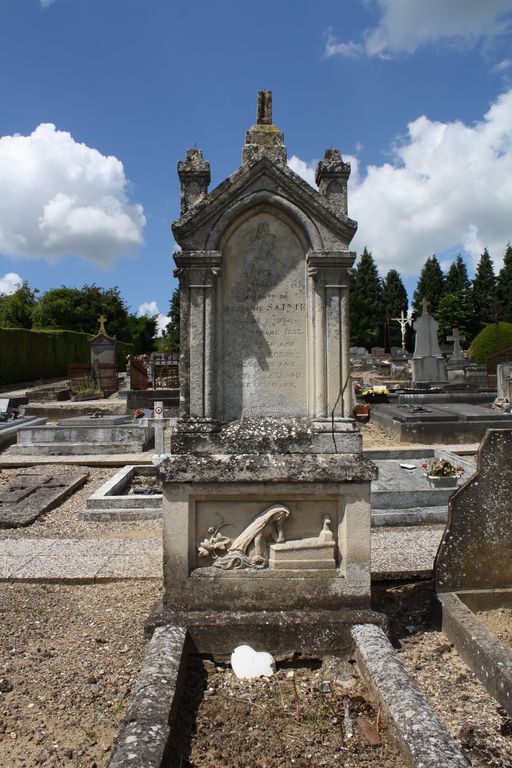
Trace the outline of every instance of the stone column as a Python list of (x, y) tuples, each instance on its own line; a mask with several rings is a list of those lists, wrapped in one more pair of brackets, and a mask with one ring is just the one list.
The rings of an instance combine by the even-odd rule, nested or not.
[(217, 278), (220, 273), (221, 255), (219, 251), (185, 251), (176, 253), (174, 257), (177, 267), (175, 273), (180, 279), (180, 414), (182, 419), (192, 418), (209, 421), (215, 419), (215, 390), (216, 300)]
[(314, 330), (314, 375), (313, 379), (314, 393), (314, 408), (313, 413), (315, 418), (327, 417), (326, 376), (325, 324), (326, 326), (325, 287), (321, 278), (318, 274), (317, 268), (310, 268), (309, 275), (313, 278), (314, 286), (313, 326)]
[(309, 251), (306, 258), (314, 297), (312, 322), (314, 345), (314, 359), (315, 372), (314, 383), (315, 391), (312, 411), (315, 419), (330, 419), (333, 411), (336, 417), (351, 418), (352, 400), (349, 353), (350, 338), (349, 321), (349, 271), (355, 259), (355, 252), (344, 251)]
[(343, 411), (345, 415), (351, 415), (354, 401), (350, 371), (350, 331), (349, 308), (349, 299), (348, 270), (347, 271), (347, 283), (340, 285), (340, 311), (341, 333), (341, 367), (343, 398)]

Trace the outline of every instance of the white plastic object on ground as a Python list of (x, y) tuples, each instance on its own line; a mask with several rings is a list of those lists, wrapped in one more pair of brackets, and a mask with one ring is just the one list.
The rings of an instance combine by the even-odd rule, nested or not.
[(237, 678), (242, 679), (250, 679), (263, 676), (268, 677), (273, 675), (275, 671), (275, 661), (271, 654), (267, 652), (258, 652), (246, 644), (235, 648), (231, 655), (231, 666)]

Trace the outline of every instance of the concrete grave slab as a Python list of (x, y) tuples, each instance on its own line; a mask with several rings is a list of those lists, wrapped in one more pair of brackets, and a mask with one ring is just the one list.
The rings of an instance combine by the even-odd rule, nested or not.
[(69, 495), (84, 484), (88, 476), (88, 472), (65, 473), (59, 472), (43, 472), (35, 470), (28, 470), (19, 474), (0, 490), (0, 528), (15, 528), (29, 525), (42, 514), (56, 507)]

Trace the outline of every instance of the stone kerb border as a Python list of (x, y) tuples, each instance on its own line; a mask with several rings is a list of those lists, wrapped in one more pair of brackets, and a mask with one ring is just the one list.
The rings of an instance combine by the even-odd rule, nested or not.
[[(352, 636), (356, 646), (356, 661), (370, 692), (381, 705), (383, 715), (401, 752), (411, 768), (469, 768), (469, 764), (441, 723), (420, 691), (407, 672), (381, 628), (371, 624), (354, 625)], [(156, 627), (148, 646), (143, 668), (136, 682), (133, 697), (123, 721), (109, 768), (161, 768), (172, 733), (186, 672), (188, 638), (186, 627), (174, 624)]]
[(356, 645), (356, 659), (359, 669), (371, 692), (380, 704), (383, 715), (391, 731), (404, 758), (412, 768), (469, 768), (469, 764), (430, 706), (426, 699), (408, 673), (382, 630), (374, 625), (356, 625), (351, 632)]
[(512, 715), (512, 651), (501, 642), (477, 617), (471, 610), (472, 605), (487, 608), (512, 604), (512, 591), (491, 593), (487, 592), (447, 593), (437, 595), (442, 611), (442, 630), (454, 645), (461, 657), (472, 670), (492, 696)]
[(163, 498), (162, 494), (145, 495), (131, 495), (121, 493), (135, 475), (156, 476), (156, 469), (151, 465), (126, 465), (88, 497), (84, 510), (78, 513), (79, 519), (93, 521), (133, 521), (145, 519), (160, 519), (162, 516)]
[(182, 684), (185, 676), (187, 655), (185, 647), (187, 633), (185, 626), (167, 625), (156, 629), (148, 645), (143, 668), (136, 682), (133, 697), (123, 721), (113, 756), (109, 764), (109, 768), (160, 768), (162, 763), (179, 702)]

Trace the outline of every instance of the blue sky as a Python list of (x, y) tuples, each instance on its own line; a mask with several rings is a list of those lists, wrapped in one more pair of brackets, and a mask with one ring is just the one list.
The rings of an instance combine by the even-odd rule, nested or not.
[(435, 251), (446, 264), (461, 250), (470, 268), (485, 245), (499, 266), (505, 245), (512, 235), (512, 0), (311, 0), (246, 2), (225, 0), (0, 0), (0, 291), (9, 292), (20, 277), (42, 291), (61, 285), (76, 286), (94, 282), (105, 287), (118, 286), (133, 312), (145, 306), (166, 314), (173, 287), (170, 222), (179, 214), (179, 187), (175, 165), (195, 143), (211, 163), (212, 189), (239, 166), (245, 130), (254, 122), (257, 89), (273, 90), (274, 122), (284, 131), (290, 166), (312, 182), (315, 164), (329, 145), (337, 146), (352, 164), (348, 214), (360, 221), (353, 248), (370, 247), (382, 273), (397, 267), (411, 291), (424, 260)]

